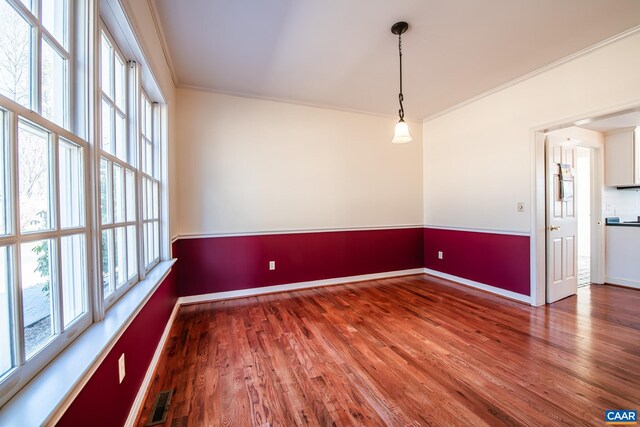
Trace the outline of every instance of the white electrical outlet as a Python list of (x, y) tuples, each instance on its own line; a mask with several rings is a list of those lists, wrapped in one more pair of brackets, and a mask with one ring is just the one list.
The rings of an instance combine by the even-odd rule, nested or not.
[(125, 357), (124, 352), (120, 357), (118, 361), (119, 375), (119, 383), (123, 383), (122, 382), (125, 376)]
[(275, 261), (269, 261), (269, 270), (275, 270), (276, 268)]
[(442, 251), (438, 251), (438, 259), (443, 259), (443, 253)]
[(525, 206), (524, 202), (518, 202), (517, 205), (517, 212), (524, 212), (525, 208)]

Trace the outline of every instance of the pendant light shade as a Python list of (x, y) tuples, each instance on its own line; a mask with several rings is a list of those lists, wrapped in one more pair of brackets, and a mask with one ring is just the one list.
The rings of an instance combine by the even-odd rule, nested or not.
[(408, 30), (408, 23), (400, 21), (394, 24), (391, 29), (391, 33), (398, 35), (399, 45), (399, 69), (400, 81), (399, 102), (400, 106), (399, 113), (399, 120), (395, 127), (395, 132), (393, 140), (392, 138), (392, 143), (398, 144), (411, 142), (412, 138), (409, 132), (408, 126), (404, 119), (403, 97), (402, 84), (402, 44), (401, 35)]
[(392, 143), (396, 144), (409, 143), (412, 139), (411, 135), (410, 135), (407, 123), (401, 118), (395, 126), (395, 132), (393, 140), (392, 138)]

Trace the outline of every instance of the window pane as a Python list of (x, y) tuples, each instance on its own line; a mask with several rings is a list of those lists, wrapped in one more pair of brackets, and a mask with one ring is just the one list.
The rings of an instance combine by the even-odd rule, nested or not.
[(153, 182), (152, 203), (152, 217), (153, 219), (157, 219), (159, 218), (158, 211), (158, 207), (159, 203), (158, 200), (158, 196), (159, 186), (157, 182)]
[(145, 157), (144, 172), (148, 174), (153, 176), (153, 161), (152, 144), (148, 142), (147, 141), (144, 145), (144, 149), (145, 151), (144, 155)]
[(102, 149), (107, 152), (113, 154), (112, 140), (113, 140), (112, 132), (113, 126), (113, 108), (104, 100), (102, 100), (101, 109), (101, 133), (102, 137), (101, 139)]
[(125, 210), (124, 187), (124, 171), (122, 167), (114, 163), (113, 168), (113, 183), (114, 189), (113, 194), (114, 202), (114, 222), (116, 223), (125, 221)]
[(126, 169), (126, 213), (127, 221), (135, 221), (136, 210), (135, 187), (134, 175), (133, 171)]
[(112, 67), (112, 61), (113, 53), (111, 45), (108, 39), (104, 33), (102, 33), (101, 42), (101, 87), (102, 91), (108, 95), (113, 100), (113, 91), (111, 71)]
[(63, 139), (59, 139), (59, 181), (60, 191), (59, 191), (61, 223), (61, 228), (79, 227), (84, 225), (84, 196), (83, 149), (79, 146)]
[(26, 123), (21, 121), (19, 125), (19, 187), (20, 209), (20, 224), (23, 232), (51, 229), (50, 208), (50, 191), (51, 183), (49, 147), (49, 134)]
[(145, 135), (146, 135), (148, 139), (152, 139), (152, 127), (153, 123), (152, 118), (152, 108), (151, 103), (147, 100), (145, 103)]
[(159, 256), (159, 223), (160, 222), (157, 221), (153, 222), (153, 260), (156, 260)]
[(67, 78), (67, 61), (54, 50), (47, 42), (43, 40), (42, 47), (42, 116), (63, 127), (65, 126), (66, 108), (68, 87)]
[(124, 61), (117, 55), (115, 55), (115, 67), (114, 71), (115, 85), (115, 101), (117, 106), (122, 110), (126, 110), (126, 73), (126, 69)]
[(127, 253), (128, 269), (128, 278), (131, 279), (137, 275), (137, 257), (138, 255), (136, 251), (136, 226), (127, 226)]
[(6, 161), (7, 159), (5, 132), (6, 127), (6, 115), (4, 111), (0, 110), (0, 236), (8, 233), (7, 197), (8, 191), (7, 191), (9, 183), (7, 165)]
[(63, 319), (65, 328), (87, 310), (86, 272), (87, 268), (85, 246), (85, 236), (82, 234), (62, 237), (61, 242), (61, 265), (62, 287), (63, 309)]
[(104, 230), (102, 233), (101, 254), (102, 258), (102, 271), (104, 294), (105, 297), (112, 293), (115, 289), (112, 272), (113, 260), (112, 250), (113, 244), (113, 235), (112, 230)]
[(147, 208), (147, 199), (148, 195), (147, 186), (148, 179), (143, 177), (142, 180), (142, 214), (143, 220), (144, 220), (148, 219)]
[(144, 223), (144, 231), (145, 235), (144, 237), (145, 245), (144, 252), (145, 266), (149, 265), (152, 259), (152, 235), (151, 237), (152, 231), (152, 223)]
[(10, 280), (9, 267), (11, 264), (9, 256), (10, 252), (8, 247), (0, 247), (0, 377), (13, 367), (12, 348), (12, 339), (11, 316), (10, 303), (11, 299), (10, 288)]
[(116, 124), (115, 147), (115, 155), (121, 159), (127, 161), (126, 142), (126, 119), (118, 113), (116, 113)]
[(119, 227), (114, 230), (115, 232), (114, 246), (115, 250), (115, 273), (116, 283), (118, 288), (123, 285), (127, 282), (126, 266), (126, 249), (127, 251), (125, 236), (126, 231), (125, 227)]
[(101, 157), (100, 166), (101, 210), (101, 223), (106, 224), (111, 223), (112, 213), (112, 208), (111, 201), (112, 203), (111, 186), (111, 164), (112, 163)]
[(5, 1), (0, 1), (0, 93), (26, 107), (30, 107), (30, 88), (31, 42), (32, 32), (29, 24)]
[(68, 48), (67, 35), (67, 2), (64, 0), (42, 0), (42, 22), (44, 26), (51, 34), (63, 47)]
[(51, 293), (54, 287), (52, 280), (51, 268), (52, 260), (52, 240), (43, 240), (21, 244), (21, 270), (23, 314), (25, 348), (27, 359), (31, 356), (53, 335), (52, 316), (52, 300)]

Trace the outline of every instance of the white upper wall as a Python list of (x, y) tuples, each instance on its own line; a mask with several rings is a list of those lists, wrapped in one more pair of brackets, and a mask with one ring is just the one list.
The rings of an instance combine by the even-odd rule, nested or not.
[(422, 152), (420, 124), (409, 123), (415, 141), (401, 146), (390, 143), (396, 119), (391, 118), (211, 93), (187, 89), (178, 89), (178, 130), (180, 144), (177, 154), (179, 182), (179, 233), (183, 235), (388, 226), (417, 225), (422, 224)]
[[(640, 34), (636, 33), (586, 54), (428, 121), (423, 124), (424, 152), (424, 223), (428, 225), (502, 231), (529, 232), (531, 221), (532, 161), (533, 129), (553, 123), (559, 123), (640, 104)], [(517, 213), (517, 202), (525, 202), (525, 213)]]

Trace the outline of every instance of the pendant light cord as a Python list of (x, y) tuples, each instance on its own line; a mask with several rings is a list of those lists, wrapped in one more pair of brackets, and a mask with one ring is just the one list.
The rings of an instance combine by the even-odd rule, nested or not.
[(403, 120), (404, 118), (403, 98), (402, 81), (402, 45), (401, 34), (398, 35), (399, 39), (399, 61), (400, 79), (399, 105), (400, 103), (399, 115), (400, 119)]

